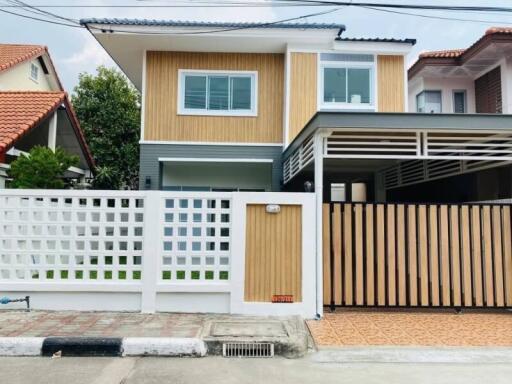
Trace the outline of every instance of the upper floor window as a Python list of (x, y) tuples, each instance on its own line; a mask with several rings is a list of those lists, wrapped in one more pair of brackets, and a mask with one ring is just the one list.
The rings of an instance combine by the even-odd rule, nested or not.
[(257, 112), (257, 76), (256, 72), (237, 72), (203, 71), (180, 70), (179, 83), (179, 97), (178, 114), (205, 115), (222, 115), (245, 116), (256, 116)]
[(466, 92), (462, 90), (463, 91), (454, 91), (453, 94), (453, 105), (454, 113), (465, 113), (467, 112), (466, 107)]
[(423, 91), (417, 95), (416, 99), (417, 103), (417, 112), (422, 113), (442, 113), (442, 102), (441, 91)]
[(372, 55), (321, 54), (321, 60), (320, 103), (322, 109), (337, 109), (341, 108), (352, 109), (371, 109), (374, 105), (374, 64)]
[(33, 80), (37, 81), (38, 79), (39, 72), (39, 68), (33, 63), (31, 63), (30, 68), (30, 78)]

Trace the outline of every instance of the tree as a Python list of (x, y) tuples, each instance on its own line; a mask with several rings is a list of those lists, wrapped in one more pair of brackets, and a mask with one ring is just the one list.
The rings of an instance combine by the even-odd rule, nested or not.
[(97, 75), (82, 73), (79, 77), (79, 84), (75, 87), (72, 102), (89, 146), (96, 162), (97, 168), (96, 176), (93, 182), (93, 187), (99, 189), (138, 189), (139, 142), (140, 120), (140, 95), (123, 74), (115, 69), (99, 66), (97, 70)]
[(72, 166), (76, 166), (80, 163), (78, 156), (68, 154), (59, 147), (54, 152), (49, 148), (41, 146), (35, 146), (30, 151), (28, 155), (22, 155), (17, 159), (11, 163), (8, 173), (13, 179), (9, 186), (12, 188), (37, 189), (61, 189), (66, 186), (62, 177), (67, 169)]

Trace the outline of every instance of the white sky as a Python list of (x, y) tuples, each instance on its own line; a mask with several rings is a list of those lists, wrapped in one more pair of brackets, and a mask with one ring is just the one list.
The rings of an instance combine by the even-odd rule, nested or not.
[[(345, 7), (332, 14), (301, 20), (305, 22), (333, 22), (346, 24), (347, 30), (343, 36), (354, 37), (379, 37), (414, 38), (418, 41), (409, 58), (409, 64), (414, 61), (419, 52), (427, 50), (459, 48), (467, 47), (475, 41), (491, 26), (512, 26), (512, 14), (500, 13), (496, 14), (442, 11), (438, 12), (404, 11), (452, 18), (485, 20), (489, 22), (464, 22), (448, 20), (437, 20), (405, 15), (400, 15), (353, 7)], [(100, 63), (113, 67), (113, 63), (101, 47), (87, 31), (23, 19), (0, 12), (0, 42), (5, 43), (40, 44), (48, 46), (53, 59), (65, 88), (70, 92), (77, 83), (79, 72), (93, 72)], [(207, 21), (235, 21), (258, 22), (272, 21), (326, 10), (333, 7), (267, 7), (263, 8), (164, 8), (139, 8), (135, 9), (119, 8), (49, 8), (45, 10), (76, 19), (94, 17), (138, 18)], [(48, 5), (76, 4), (85, 5), (126, 5), (173, 4), (172, 0), (23, 0), (33, 5), (43, 4)], [(512, 7), (511, 0), (476, 1), (464, 0), (373, 0), (373, 2), (449, 5), (494, 6)], [(20, 9), (0, 8), (19, 13)], [(4, 5), (6, 1), (0, 0), (0, 5)]]

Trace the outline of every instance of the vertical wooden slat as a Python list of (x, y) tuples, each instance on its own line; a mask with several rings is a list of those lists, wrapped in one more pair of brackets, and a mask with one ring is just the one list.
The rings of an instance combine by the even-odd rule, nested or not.
[(481, 223), (480, 206), (473, 206), (471, 209), (471, 227), (473, 262), (473, 280), (474, 292), (475, 306), (483, 306), (483, 283), (482, 279), (481, 248)]
[(418, 227), (419, 249), (419, 264), (420, 286), (420, 299), (421, 306), (429, 306), (429, 284), (428, 261), (428, 253), (427, 220), (427, 210), (425, 205), (420, 205), (418, 209)]
[(385, 237), (384, 227), (385, 229), (384, 221), (385, 223), (384, 205), (378, 203), (376, 212), (377, 214), (376, 226), (377, 236), (377, 304), (381, 306), (386, 305), (386, 299), (385, 292), (386, 294), (385, 279), (385, 242), (384, 235)]
[(482, 210), (483, 248), (484, 274), (484, 282), (485, 302), (486, 306), (494, 306), (494, 291), (493, 272), (492, 237), (491, 211), (489, 206), (485, 205)]
[(375, 297), (374, 290), (375, 292), (374, 277), (374, 230), (373, 232), (374, 224), (373, 205), (367, 203), (366, 208), (366, 295), (367, 305), (375, 305)]
[(505, 302), (506, 306), (512, 306), (512, 234), (511, 221), (510, 206), (503, 206), (502, 218), (503, 240), (504, 271), (505, 284)]
[(322, 244), (323, 256), (323, 301), (324, 305), (331, 305), (331, 289), (332, 285), (331, 276), (331, 245), (330, 208), (330, 204), (323, 204), (323, 210), (322, 214), (323, 224), (323, 240)]
[(353, 219), (352, 204), (345, 204), (343, 214), (344, 218), (343, 227), (343, 243), (344, 265), (344, 281), (345, 303), (347, 305), (352, 305), (354, 301), (353, 284), (353, 272), (352, 268), (353, 264), (352, 256), (352, 225)]
[(332, 218), (332, 228), (334, 260), (334, 299), (335, 305), (342, 305), (342, 295), (343, 291), (342, 282), (342, 229), (341, 204), (335, 204), (333, 209)]
[(449, 229), (448, 214), (448, 207), (445, 205), (441, 205), (439, 211), (440, 219), (439, 217), (440, 227), (440, 252), (441, 274), (441, 301), (443, 306), (450, 306), (451, 302), (450, 269)]
[(265, 204), (248, 204), (247, 208), (246, 229), (246, 253), (244, 299), (249, 302), (270, 302), (273, 295), (292, 295), (295, 302), (302, 302), (302, 207), (293, 205), (282, 205), (280, 213), (276, 215), (267, 213)]
[(364, 260), (363, 259), (363, 208), (362, 204), (356, 204), (354, 209), (355, 211), (355, 227), (354, 225), (355, 233), (355, 281), (356, 293), (355, 291), (356, 301), (357, 305), (364, 305), (364, 279), (363, 274), (364, 270), (363, 265)]
[(417, 261), (417, 233), (416, 226), (417, 222), (416, 215), (416, 205), (409, 205), (407, 210), (408, 236), (408, 252), (407, 254), (409, 270), (409, 298), (408, 298), (410, 306), (418, 306), (418, 291), (417, 280), (418, 276)]
[(503, 270), (502, 242), (501, 219), (501, 211), (500, 206), (493, 206), (492, 211), (492, 222), (493, 244), (493, 252), (494, 260), (493, 258), (494, 276), (495, 302), (496, 306), (503, 307), (504, 305), (504, 293)]
[(462, 258), (462, 264), (463, 278), (462, 280), (464, 292), (464, 306), (473, 306), (473, 296), (472, 275), (471, 252), (470, 222), (469, 219), (469, 206), (462, 206), (460, 210), (461, 212), (461, 226)]
[(406, 305), (406, 298), (407, 290), (406, 286), (407, 282), (406, 283), (407, 274), (406, 269), (405, 228), (405, 209), (404, 205), (397, 205), (397, 253), (398, 275), (398, 303), (401, 307)]
[(395, 221), (395, 205), (388, 205), (387, 210), (387, 268), (388, 288), (387, 286), (388, 294), (388, 305), (392, 306), (396, 306), (396, 259), (395, 250), (396, 244)]
[(451, 266), (451, 280), (453, 291), (453, 305), (460, 307), (462, 304), (461, 289), (460, 249), (459, 216), (459, 208), (456, 206), (450, 206), (450, 244)]
[(431, 290), (431, 302), (432, 306), (439, 306), (440, 304), (439, 287), (440, 289), (439, 270), (439, 254), (438, 249), (439, 245), (438, 236), (438, 214), (437, 216), (438, 207), (432, 204), (429, 208), (429, 246)]

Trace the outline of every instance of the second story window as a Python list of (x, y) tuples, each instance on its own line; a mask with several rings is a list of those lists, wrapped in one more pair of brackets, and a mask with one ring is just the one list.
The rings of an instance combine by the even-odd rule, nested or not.
[(38, 81), (39, 68), (33, 63), (31, 63), (30, 68), (30, 78), (35, 81)]
[(200, 71), (189, 71), (185, 70), (180, 72), (179, 81), (179, 99), (178, 114), (203, 115), (222, 115), (245, 116), (256, 116), (257, 76), (255, 72), (240, 72)]
[(374, 109), (374, 59), (372, 55), (321, 54), (320, 104), (321, 109)]
[(417, 113), (442, 113), (442, 102), (441, 91), (423, 91), (417, 95), (416, 99), (417, 103)]

